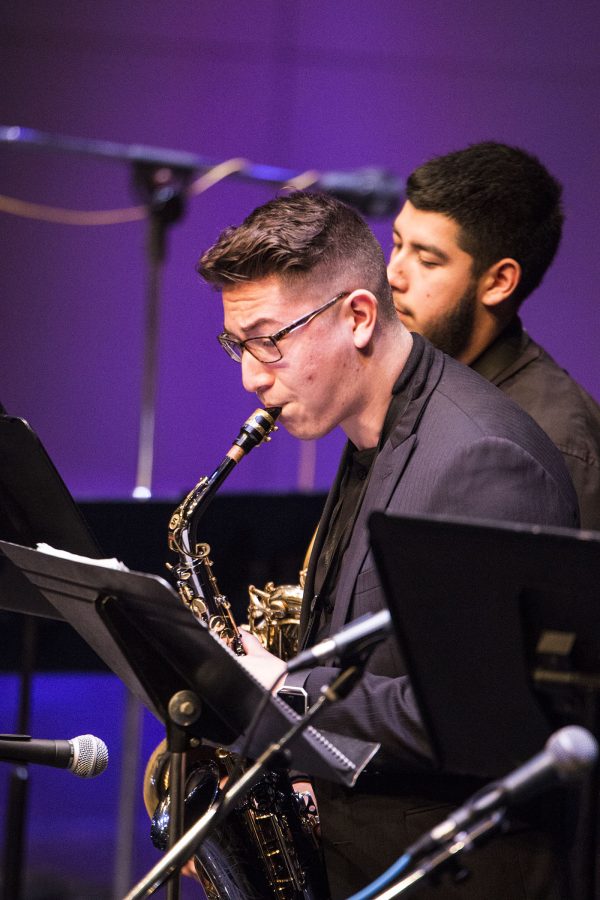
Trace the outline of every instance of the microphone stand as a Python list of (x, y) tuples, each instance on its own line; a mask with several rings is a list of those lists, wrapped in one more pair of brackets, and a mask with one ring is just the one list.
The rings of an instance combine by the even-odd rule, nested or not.
[[(506, 813), (506, 809), (499, 809), (478, 820), (466, 828), (444, 847), (433, 851), (425, 856), (419, 864), (417, 869), (389, 888), (376, 895), (372, 900), (390, 900), (395, 897), (409, 894), (417, 887), (424, 878), (428, 878), (441, 867), (450, 863), (458, 864), (459, 853), (472, 850), (476, 842), (489, 836), (502, 825)], [(468, 870), (460, 867), (456, 871), (455, 880), (461, 881), (468, 877)]]
[[(137, 468), (133, 497), (144, 500), (151, 496), (153, 467), (161, 284), (164, 266), (167, 226), (179, 220), (184, 213), (184, 199), (193, 177), (217, 167), (218, 163), (192, 153), (140, 145), (126, 145), (111, 141), (86, 139), (48, 133), (25, 127), (0, 125), (0, 143), (36, 150), (44, 150), (127, 162), (133, 166), (134, 179), (148, 206), (150, 217), (147, 239), (148, 272), (147, 277), (147, 304), (145, 312), (145, 336)], [(243, 180), (275, 186), (292, 185), (297, 189), (311, 187), (325, 191), (357, 207), (364, 215), (378, 217), (394, 215), (398, 208), (404, 183), (392, 173), (378, 168), (366, 168), (356, 171), (303, 172), (241, 160), (232, 175)]]
[(143, 360), (139, 439), (136, 478), (133, 498), (146, 499), (151, 496), (153, 467), (157, 385), (158, 381), (158, 353), (162, 284), (166, 254), (166, 236), (168, 226), (178, 221), (183, 216), (185, 195), (193, 174), (193, 169), (139, 161), (134, 163), (134, 182), (146, 203), (149, 213), (148, 229), (146, 238), (147, 272), (144, 356)]
[(226, 791), (219, 803), (209, 809), (186, 833), (170, 846), (164, 857), (133, 887), (123, 900), (140, 900), (151, 895), (187, 861), (213, 828), (222, 821), (262, 775), (265, 770), (277, 768), (287, 764), (289, 753), (287, 747), (294, 738), (311, 724), (325, 704), (341, 699), (349, 693), (362, 675), (364, 659), (343, 670), (330, 685), (323, 688), (320, 696), (304, 717), (295, 722), (281, 739), (270, 744), (247, 771)]

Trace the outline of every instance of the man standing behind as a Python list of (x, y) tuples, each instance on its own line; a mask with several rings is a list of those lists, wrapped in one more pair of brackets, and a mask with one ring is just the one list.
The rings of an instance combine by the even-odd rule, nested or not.
[[(454, 515), (474, 518), (578, 527), (577, 500), (561, 456), (546, 435), (519, 407), (473, 372), (440, 352), (418, 334), (410, 334), (395, 313), (382, 250), (361, 217), (329, 196), (297, 193), (259, 206), (239, 227), (227, 229), (202, 257), (198, 269), (204, 279), (222, 291), (225, 330), (218, 338), (226, 353), (240, 365), (243, 384), (266, 407), (281, 407), (279, 422), (298, 439), (318, 439), (339, 425), (348, 439), (337, 476), (327, 500), (309, 563), (301, 621), (301, 637), (308, 646), (340, 629), (350, 619), (385, 608), (385, 596), (369, 545), (368, 518), (375, 509), (397, 514)], [(462, 780), (432, 772), (431, 754), (398, 645), (392, 637), (375, 648), (360, 682), (348, 697), (322, 713), (320, 726), (382, 745), (369, 773), (360, 776), (354, 789), (323, 783), (316, 784), (325, 853), (333, 900), (341, 900), (379, 875), (413, 840), (432, 827), (471, 792)], [(545, 816), (541, 829), (526, 823), (520, 833), (502, 837), (477, 852), (469, 884), (421, 893), (424, 900), (456, 897), (465, 900), (555, 900), (567, 897), (555, 867), (563, 854), (555, 843), (557, 820)], [(240, 660), (264, 686), (272, 687), (285, 666), (248, 634), (243, 637), (247, 656)], [(310, 705), (340, 670), (323, 665), (299, 674)], [(526, 720), (514, 727), (528, 729)]]
[(579, 497), (582, 528), (600, 530), (600, 407), (523, 329), (517, 313), (521, 304), (540, 283), (558, 248), (562, 230), (561, 186), (534, 157), (517, 148), (486, 141), (427, 162), (412, 173), (407, 182), (406, 202), (394, 223), (394, 245), (387, 270), (396, 309), (406, 327), (427, 337), (435, 346), (477, 371), (517, 402), (544, 429), (562, 453)]

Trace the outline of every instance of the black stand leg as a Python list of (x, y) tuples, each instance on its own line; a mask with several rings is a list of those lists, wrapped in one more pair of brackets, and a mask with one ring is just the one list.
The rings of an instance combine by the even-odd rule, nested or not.
[[(26, 832), (26, 819), (29, 779), (29, 773), (27, 767), (21, 764), (13, 767), (10, 778), (7, 810), (3, 867), (4, 877), (2, 900), (21, 900), (22, 895)], [(34, 667), (38, 630), (37, 622), (33, 616), (25, 616), (23, 627), (23, 660), (20, 678), (20, 690), (17, 734), (27, 734), (29, 727), (31, 696), (31, 683)]]

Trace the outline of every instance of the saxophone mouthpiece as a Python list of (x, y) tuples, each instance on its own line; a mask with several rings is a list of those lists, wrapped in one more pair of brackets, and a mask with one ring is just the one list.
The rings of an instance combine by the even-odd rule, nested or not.
[(243, 425), (237, 438), (228, 454), (237, 461), (243, 455), (247, 454), (258, 445), (264, 441), (268, 441), (270, 433), (276, 429), (275, 422), (282, 409), (278, 406), (272, 408), (255, 410)]
[(264, 412), (270, 419), (272, 424), (271, 425), (269, 433), (265, 435), (264, 440), (268, 442), (271, 440), (270, 432), (273, 431), (273, 432), (278, 430), (278, 426), (274, 424), (276, 420), (279, 416), (282, 410), (282, 407), (269, 407), (264, 410)]

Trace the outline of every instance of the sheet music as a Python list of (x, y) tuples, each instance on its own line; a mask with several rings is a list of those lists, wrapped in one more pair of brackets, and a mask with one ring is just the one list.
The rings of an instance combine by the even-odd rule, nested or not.
[(36, 544), (36, 549), (48, 554), (65, 559), (88, 564), (126, 572), (130, 571), (128, 567), (121, 561), (116, 558), (100, 558), (102, 559), (91, 558), (55, 548), (48, 544), (42, 542)]

